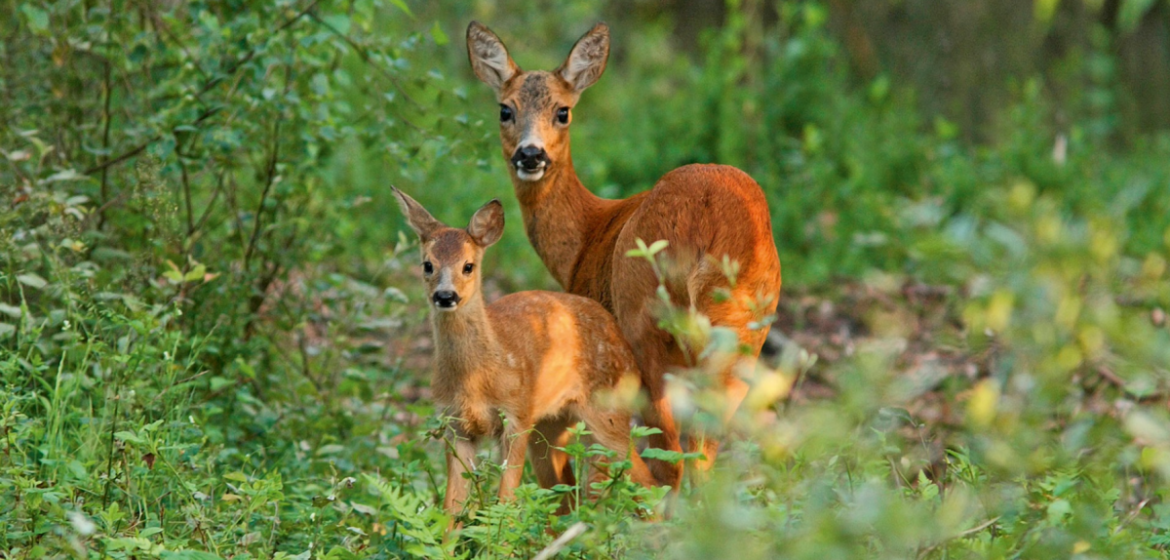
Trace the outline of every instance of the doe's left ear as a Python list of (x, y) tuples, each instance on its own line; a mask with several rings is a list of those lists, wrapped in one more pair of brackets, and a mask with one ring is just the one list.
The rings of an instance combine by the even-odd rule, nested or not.
[(555, 71), (579, 93), (595, 83), (601, 76), (606, 66), (609, 52), (609, 27), (604, 23), (598, 23), (577, 41), (562, 65)]
[(478, 210), (472, 217), (467, 228), (468, 233), (478, 245), (485, 248), (495, 244), (502, 236), (505, 223), (503, 206), (498, 199), (494, 199)]

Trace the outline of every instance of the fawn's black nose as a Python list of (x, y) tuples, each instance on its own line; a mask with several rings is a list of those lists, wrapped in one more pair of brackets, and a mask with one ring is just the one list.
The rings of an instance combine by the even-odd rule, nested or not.
[(511, 161), (518, 170), (529, 172), (534, 172), (538, 171), (550, 163), (550, 159), (544, 149), (536, 146), (524, 146), (518, 148), (511, 159)]
[(433, 294), (432, 299), (436, 306), (442, 308), (453, 308), (459, 303), (460, 299), (459, 295), (453, 291), (437, 291)]

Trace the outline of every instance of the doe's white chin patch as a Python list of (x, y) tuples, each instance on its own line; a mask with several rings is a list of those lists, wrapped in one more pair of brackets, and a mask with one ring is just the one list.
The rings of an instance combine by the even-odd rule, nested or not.
[(536, 181), (542, 178), (545, 172), (544, 168), (536, 171), (532, 172), (517, 169), (517, 175), (519, 179), (526, 181)]

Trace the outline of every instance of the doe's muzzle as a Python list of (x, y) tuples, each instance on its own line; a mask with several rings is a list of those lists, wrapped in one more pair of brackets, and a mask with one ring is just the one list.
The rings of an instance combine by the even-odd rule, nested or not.
[(547, 153), (543, 148), (532, 146), (524, 146), (517, 149), (511, 159), (511, 163), (515, 166), (517, 170), (531, 173), (539, 171), (551, 163)]

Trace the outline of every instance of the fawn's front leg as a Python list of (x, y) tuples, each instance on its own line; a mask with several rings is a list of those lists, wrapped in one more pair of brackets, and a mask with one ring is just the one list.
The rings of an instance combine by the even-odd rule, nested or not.
[(462, 475), (474, 468), (475, 438), (460, 429), (452, 429), (451, 434), (451, 440), (447, 454), (447, 489), (444, 501), (444, 508), (447, 513), (453, 515), (461, 511), (465, 507), (469, 491), (470, 482)]
[(499, 497), (501, 501), (511, 500), (514, 496), (514, 492), (521, 482), (530, 432), (532, 428), (528, 425), (524, 425), (514, 422), (508, 422), (503, 435), (502, 444), (503, 454), (505, 458), (504, 468), (499, 489)]

